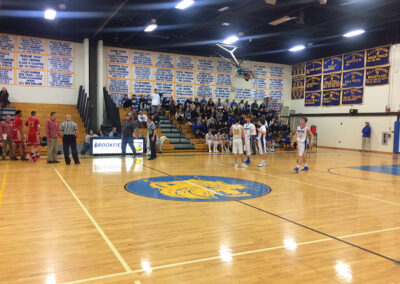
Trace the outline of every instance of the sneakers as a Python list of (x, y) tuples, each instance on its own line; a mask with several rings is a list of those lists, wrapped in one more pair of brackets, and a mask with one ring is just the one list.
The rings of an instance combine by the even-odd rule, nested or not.
[(212, 150), (209, 150), (209, 153), (212, 153)]
[(238, 168), (238, 164), (236, 162), (235, 164), (235, 168)]
[(27, 154), (28, 159), (32, 161), (33, 159), (32, 154), (30, 153)]
[(243, 168), (247, 168), (248, 166), (246, 163), (242, 162), (241, 167)]
[(309, 169), (309, 167), (307, 166), (305, 167), (300, 171), (308, 171)]
[(299, 168), (297, 167), (293, 169), (295, 170), (294, 171), (297, 173), (299, 172)]
[(266, 166), (266, 164), (262, 162), (263, 163), (258, 164), (258, 167), (262, 167)]

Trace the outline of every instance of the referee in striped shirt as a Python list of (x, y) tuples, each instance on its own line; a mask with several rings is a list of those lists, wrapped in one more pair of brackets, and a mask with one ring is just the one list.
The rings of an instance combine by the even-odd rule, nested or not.
[(62, 138), (63, 144), (63, 149), (65, 161), (67, 165), (70, 165), (71, 160), (69, 156), (69, 148), (71, 148), (72, 156), (75, 163), (76, 164), (80, 164), (79, 157), (78, 159), (78, 154), (76, 142), (76, 138), (78, 134), (78, 128), (76, 123), (72, 121), (71, 122), (71, 117), (68, 113), (66, 116), (66, 121), (62, 122), (60, 128), (60, 130), (63, 134)]

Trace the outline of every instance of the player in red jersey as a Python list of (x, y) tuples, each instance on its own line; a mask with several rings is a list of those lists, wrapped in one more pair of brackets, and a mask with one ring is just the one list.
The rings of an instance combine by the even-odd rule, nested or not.
[(13, 122), (13, 138), (15, 146), (13, 155), (12, 160), (17, 160), (16, 155), (17, 152), (20, 152), (21, 160), (22, 161), (27, 161), (26, 156), (25, 136), (23, 132), (22, 110), (16, 110), (16, 115)]
[(40, 153), (39, 155), (41, 137), (40, 136), (40, 123), (38, 119), (36, 117), (36, 111), (32, 111), (31, 113), (31, 117), (26, 121), (25, 126), (29, 127), (28, 137), (28, 141), (27, 145), (32, 147), (31, 148), (31, 153), (28, 154), (29, 159), (33, 160), (34, 162), (38, 160), (40, 157)]

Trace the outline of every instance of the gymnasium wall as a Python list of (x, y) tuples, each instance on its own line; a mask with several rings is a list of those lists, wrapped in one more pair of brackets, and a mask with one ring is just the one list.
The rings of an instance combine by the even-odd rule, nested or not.
[[(394, 123), (396, 116), (338, 116), (336, 117), (309, 117), (309, 125), (317, 125), (318, 133), (318, 145), (322, 146), (353, 149), (361, 149), (361, 131), (366, 121), (370, 123), (372, 129), (371, 138), (371, 150), (376, 151), (393, 152), (393, 133), (386, 146), (382, 144), (382, 133), (387, 132), (392, 133)], [(358, 109), (358, 113), (385, 112), (387, 106), (389, 106), (391, 111), (400, 111), (400, 45), (394, 45), (390, 47), (389, 63), (390, 69), (388, 84), (373, 86), (364, 86), (364, 92), (362, 104), (330, 106), (306, 107), (304, 100), (285, 100), (285, 105), (288, 106), (297, 113), (302, 113), (306, 115), (312, 113), (349, 113), (350, 109)]]
[(171, 96), (181, 101), (190, 98), (212, 97), (215, 101), (220, 97), (222, 101), (226, 99), (247, 100), (262, 100), (267, 96), (273, 101), (271, 107), (282, 108), (284, 98), (290, 96), (291, 78), (291, 67), (287, 65), (273, 64), (262, 62), (244, 62), (243, 66), (253, 71), (258, 78), (247, 82), (237, 75), (232, 65), (221, 58), (203, 57), (125, 49), (110, 47), (104, 47), (104, 85), (117, 103), (124, 94), (149, 94), (155, 87), (166, 96)]
[(11, 102), (41, 103), (52, 104), (76, 104), (78, 94), (79, 86), (83, 84), (83, 44), (74, 42), (60, 41), (51, 39), (5, 34), (0, 34), (0, 87), (6, 87), (9, 93)]

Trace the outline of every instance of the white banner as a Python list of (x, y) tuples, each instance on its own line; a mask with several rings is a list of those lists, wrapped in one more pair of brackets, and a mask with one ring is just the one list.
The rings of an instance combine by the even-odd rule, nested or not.
[[(104, 154), (119, 154), (119, 156), (122, 152), (122, 148), (121, 146), (122, 142), (122, 138), (107, 139), (99, 138), (92, 138), (92, 153), (93, 155)], [(143, 140), (139, 139), (134, 139), (134, 145), (137, 153), (139, 154), (143, 153)], [(126, 153), (131, 154), (132, 154), (132, 150), (130, 148), (128, 144), (126, 148)]]
[(120, 78), (129, 79), (130, 77), (129, 65), (107, 64), (108, 70), (108, 77), (116, 78)]
[(252, 79), (252, 88), (257, 89), (267, 89), (267, 79), (265, 78), (258, 78), (256, 79)]
[(149, 95), (153, 90), (153, 84), (152, 82), (144, 81), (133, 81), (133, 93), (138, 94), (142, 94)]
[(197, 72), (196, 75), (196, 82), (197, 84), (212, 85), (214, 84), (214, 73), (202, 72)]
[(267, 75), (267, 66), (265, 65), (253, 65), (252, 68), (252, 70), (255, 76), (258, 77), (266, 77)]
[(267, 96), (267, 90), (261, 89), (256, 89), (252, 90), (252, 99), (255, 100), (264, 100)]
[(190, 70), (194, 70), (195, 60), (193, 57), (179, 56), (177, 56), (176, 59), (176, 68), (179, 69)]
[(277, 67), (271, 66), (269, 67), (270, 77), (284, 78), (283, 77), (283, 67)]
[(108, 48), (107, 51), (107, 61), (111, 63), (120, 63), (129, 64), (129, 52), (126, 50), (112, 48)]
[(210, 59), (198, 58), (197, 59), (196, 69), (200, 71), (214, 71), (214, 60)]
[(209, 97), (207, 98), (213, 97), (213, 87), (211, 86), (203, 85), (199, 85), (201, 86), (196, 86), (196, 97), (202, 98), (203, 97)]
[(27, 37), (18, 37), (18, 51), (21, 52), (30, 53), (41, 54), (45, 54), (46, 52), (46, 42), (44, 39)]
[(132, 56), (132, 64), (137, 65), (149, 66), (153, 66), (154, 65), (153, 58), (153, 54), (151, 53), (137, 51), (133, 51)]
[(176, 70), (175, 73), (175, 78), (176, 82), (181, 83), (194, 83), (194, 75), (195, 73), (191, 71), (184, 71)]
[(215, 97), (218, 98), (223, 98), (225, 99), (230, 98), (230, 93), (231, 89), (228, 87), (215, 87)]
[(45, 62), (45, 56), (40, 55), (28, 54), (18, 54), (18, 68), (31, 69), (44, 70)]
[(270, 91), (269, 92), (269, 97), (271, 101), (282, 101), (283, 99), (283, 93), (282, 91), (272, 90)]
[(15, 37), (12, 35), (0, 34), (0, 50), (10, 51), (14, 51), (15, 49), (14, 45), (15, 43)]
[(21, 85), (34, 86), (44, 86), (44, 71), (21, 70), (20, 70), (17, 70), (17, 84)]
[(48, 70), (51, 71), (71, 72), (74, 72), (74, 65), (73, 67), (74, 62), (72, 58), (58, 57), (53, 57), (49, 56), (48, 59)]
[(130, 93), (130, 87), (129, 80), (115, 79), (108, 79), (108, 90), (109, 92), (124, 93)]
[(170, 69), (163, 69), (157, 68), (155, 71), (155, 81), (172, 82), (174, 82), (174, 71)]
[(50, 55), (68, 57), (74, 57), (74, 44), (70, 42), (66, 42), (50, 40), (48, 42), (48, 54)]
[(176, 84), (176, 95), (179, 96), (188, 96), (193, 97), (194, 93), (194, 85)]
[(51, 87), (74, 88), (74, 75), (71, 73), (62, 73), (52, 72), (48, 72), (48, 85)]
[(223, 74), (217, 73), (216, 76), (216, 85), (227, 86), (232, 86), (232, 84), (233, 80), (232, 75), (228, 74)]
[(164, 95), (173, 95), (174, 93), (174, 85), (173, 83), (169, 83), (155, 82), (155, 88), (157, 88), (159, 93), (163, 94)]
[(216, 63), (216, 72), (225, 73), (230, 73), (230, 75), (233, 71), (233, 67), (231, 63), (224, 60), (217, 60)]
[(11, 67), (11, 68), (15, 66), (14, 57), (14, 53), (10, 52), (0, 52), (0, 67)]
[(12, 69), (0, 69), (0, 84), (14, 84), (14, 70)]
[(282, 90), (283, 88), (283, 80), (281, 79), (271, 79), (270, 77), (269, 82), (269, 89)]
[(236, 99), (240, 99), (249, 100), (251, 99), (251, 89), (241, 88), (236, 88)]
[(144, 80), (153, 80), (153, 68), (137, 66), (133, 66), (132, 70), (133, 72), (133, 79)]
[(158, 67), (163, 67), (170, 68), (174, 68), (174, 57), (173, 55), (163, 54), (158, 54), (156, 55), (155, 66)]

